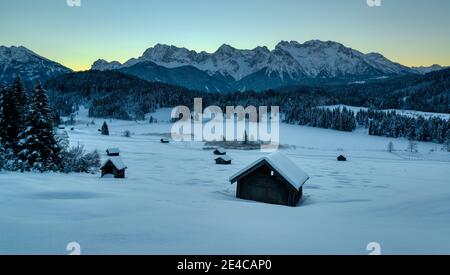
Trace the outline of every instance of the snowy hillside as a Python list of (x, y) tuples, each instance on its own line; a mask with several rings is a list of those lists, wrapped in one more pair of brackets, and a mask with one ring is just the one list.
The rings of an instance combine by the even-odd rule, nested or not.
[[(159, 140), (170, 133), (171, 124), (108, 120), (111, 136), (100, 136), (97, 130), (104, 121), (96, 118), (96, 126), (88, 125), (87, 110), (81, 110), (77, 119), (81, 122), (69, 133), (71, 144), (85, 144), (88, 149), (98, 149), (106, 160), (105, 151), (107, 147), (119, 147), (125, 164), (129, 167), (126, 180), (101, 179), (99, 174), (40, 174), (0, 173), (0, 190), (0, 253), (13, 254), (67, 254), (66, 245), (70, 242), (80, 243), (83, 254), (359, 254), (368, 254), (366, 247), (369, 242), (380, 242), (383, 254), (447, 253), (450, 249), (450, 183), (450, 154), (439, 150), (438, 145), (430, 143), (419, 143), (419, 153), (406, 153), (407, 141), (368, 136), (364, 133), (349, 133), (305, 127), (281, 125), (281, 142), (285, 146), (281, 151), (311, 176), (304, 189), (304, 197), (298, 207), (292, 208), (235, 199), (235, 185), (230, 185), (229, 177), (264, 154), (257, 151), (227, 151), (234, 163), (230, 166), (214, 165), (212, 151), (203, 150), (203, 144), (194, 142), (161, 144)], [(166, 109), (150, 115), (164, 122), (170, 110)], [(336, 162), (336, 155), (345, 154), (349, 161), (344, 163)], [(395, 151), (388, 154), (385, 146), (393, 140)], [(121, 135), (123, 130), (130, 130), (132, 136), (128, 138)]]

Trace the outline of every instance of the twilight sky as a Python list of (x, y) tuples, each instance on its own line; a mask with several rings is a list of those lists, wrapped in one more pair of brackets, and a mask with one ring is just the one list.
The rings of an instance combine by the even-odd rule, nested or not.
[(0, 0), (0, 46), (23, 45), (43, 56), (76, 70), (88, 69), (96, 59), (117, 60), (122, 62), (141, 55), (145, 49), (159, 43), (170, 44), (200, 51), (214, 52), (221, 44), (226, 43), (238, 48), (253, 48), (257, 46), (268, 46), (271, 50), (280, 40), (295, 40), (301, 42), (313, 39), (332, 40), (364, 52), (380, 52), (390, 59), (409, 66), (430, 65), (435, 64), (450, 65), (450, 0), (381, 0), (382, 7), (369, 7), (365, 0), (166, 0), (81, 0), (81, 7), (69, 7), (65, 0)]

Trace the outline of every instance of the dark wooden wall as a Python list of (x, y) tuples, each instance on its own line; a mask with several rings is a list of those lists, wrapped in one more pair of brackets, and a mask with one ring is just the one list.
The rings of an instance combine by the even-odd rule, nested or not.
[(298, 202), (301, 196), (301, 192), (290, 186), (283, 177), (274, 171), (274, 176), (271, 175), (272, 169), (267, 165), (263, 165), (238, 181), (237, 192), (237, 197), (243, 199), (258, 201), (267, 203), (291, 206), (295, 206)]
[(107, 174), (111, 174), (115, 176), (115, 178), (125, 178), (125, 170), (117, 170), (115, 166), (110, 162), (108, 162), (102, 169), (102, 177), (106, 175)]

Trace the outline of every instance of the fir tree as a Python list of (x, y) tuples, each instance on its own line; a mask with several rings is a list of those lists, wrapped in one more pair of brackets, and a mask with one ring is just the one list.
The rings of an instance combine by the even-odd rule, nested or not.
[(2, 114), (0, 118), (0, 138), (5, 150), (12, 149), (16, 154), (20, 149), (18, 145), (19, 141), (18, 137), (25, 127), (27, 108), (27, 96), (23, 87), (19, 79), (16, 79), (12, 89), (7, 89), (2, 92), (3, 96), (2, 97), (1, 106)]
[(28, 96), (26, 91), (22, 83), (20, 78), (16, 78), (14, 83), (13, 86), (14, 95), (16, 102), (17, 108), (19, 112), (21, 121), (20, 121), (22, 125), (25, 125), (26, 117), (27, 119), (28, 107)]
[(104, 135), (109, 135), (109, 129), (107, 124), (106, 121), (105, 121), (102, 126), (101, 130), (101, 134)]
[(20, 141), (19, 143), (20, 151), (17, 156), (23, 161), (26, 170), (37, 170), (42, 172), (47, 171), (60, 171), (62, 168), (61, 151), (53, 130), (52, 119), (50, 110), (48, 106), (48, 99), (46, 94), (42, 87), (38, 84), (31, 99), (31, 103), (28, 122), (25, 130), (19, 134)]
[(388, 143), (387, 150), (390, 154), (391, 153), (394, 151), (394, 145), (392, 141), (391, 141)]
[(4, 133), (4, 120), (2, 119), (3, 115), (2, 116), (3, 105), (3, 101), (4, 95), (7, 91), (6, 92), (6, 87), (3, 85), (1, 85), (0, 88), (0, 148), (4, 148), (3, 147), (2, 137)]
[(246, 130), (244, 133), (244, 141), (243, 141), (245, 145), (248, 144), (248, 136)]
[(6, 159), (6, 155), (5, 150), (2, 144), (0, 142), (0, 171), (4, 170), (5, 169)]
[(449, 153), (450, 151), (450, 128), (449, 128), (446, 133), (444, 141), (444, 147)]
[(408, 151), (412, 152), (410, 153), (414, 153), (418, 152), (418, 144), (417, 142), (413, 140), (409, 140), (408, 143), (408, 148), (407, 146)]
[(22, 164), (16, 157), (12, 150), (13, 149), (7, 149), (3, 147), (4, 146), (0, 144), (0, 172), (1, 170), (14, 171), (21, 170), (22, 166)]

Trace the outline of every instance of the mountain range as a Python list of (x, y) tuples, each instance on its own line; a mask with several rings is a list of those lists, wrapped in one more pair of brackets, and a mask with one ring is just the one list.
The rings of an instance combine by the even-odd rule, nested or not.
[[(113, 70), (139, 77), (145, 80), (163, 82), (201, 91), (216, 92), (254, 90), (258, 91), (302, 84), (309, 82), (341, 81), (342, 83), (412, 74), (423, 74), (445, 68), (438, 65), (430, 67), (408, 67), (391, 61), (378, 53), (365, 54), (336, 42), (313, 40), (302, 44), (295, 41), (281, 41), (272, 51), (266, 47), (257, 47), (252, 50), (241, 50), (225, 44), (213, 53), (198, 52), (184, 48), (159, 44), (146, 50), (141, 57), (133, 58), (122, 64), (117, 61), (110, 62), (100, 59), (92, 65), (91, 70), (106, 71)], [(24, 47), (9, 47), (0, 46), (0, 83), (10, 83), (15, 77), (19, 76), (27, 82), (45, 81), (61, 74), (70, 73), (70, 69), (37, 54)]]
[[(171, 83), (185, 86), (189, 88), (208, 91), (243, 90), (262, 90), (289, 85), (300, 84), (306, 80), (320, 80), (341, 79), (345, 81), (400, 75), (425, 73), (444, 68), (437, 65), (429, 68), (411, 68), (391, 61), (378, 53), (365, 54), (336, 42), (313, 40), (301, 44), (295, 41), (281, 41), (272, 51), (265, 47), (257, 47), (252, 50), (240, 50), (224, 44), (215, 53), (199, 52), (173, 46), (159, 44), (146, 50), (140, 58), (133, 58), (122, 64), (116, 61), (110, 62), (99, 60), (92, 65), (92, 70), (117, 70), (149, 80), (156, 81), (180, 74), (179, 70), (183, 70), (185, 74), (185, 79), (176, 78)], [(190, 75), (200, 75), (199, 70), (203, 72), (201, 79), (188, 77)]]

